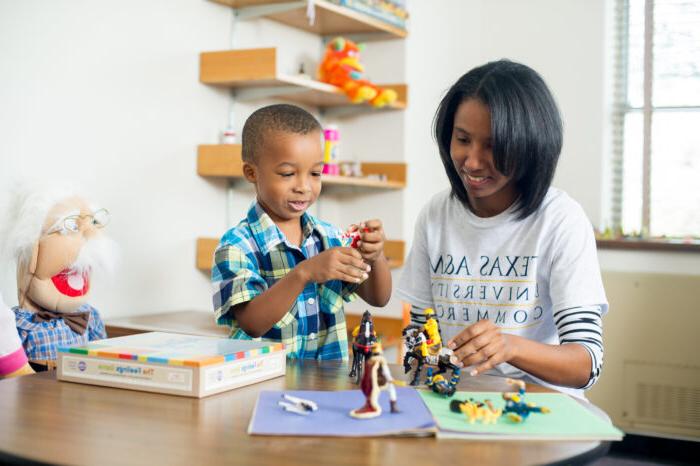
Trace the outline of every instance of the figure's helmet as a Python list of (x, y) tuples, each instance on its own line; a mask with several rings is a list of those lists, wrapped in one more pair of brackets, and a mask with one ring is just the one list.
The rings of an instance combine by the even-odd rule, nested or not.
[(375, 355), (381, 355), (383, 354), (383, 350), (382, 346), (380, 342), (377, 342), (372, 345), (372, 354)]
[(434, 317), (435, 313), (435, 311), (431, 308), (426, 308), (424, 311), (424, 315), (428, 318)]

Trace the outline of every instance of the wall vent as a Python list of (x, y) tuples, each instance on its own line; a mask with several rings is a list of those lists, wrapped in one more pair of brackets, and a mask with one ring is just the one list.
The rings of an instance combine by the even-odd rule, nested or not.
[(624, 361), (624, 389), (625, 395), (623, 417), (635, 427), (643, 428), (654, 427), (678, 429), (683, 433), (696, 436), (700, 434), (700, 367), (676, 364), (633, 361)]

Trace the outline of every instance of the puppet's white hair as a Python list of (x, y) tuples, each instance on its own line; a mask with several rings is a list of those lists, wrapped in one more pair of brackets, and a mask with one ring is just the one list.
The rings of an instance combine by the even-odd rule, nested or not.
[(42, 227), (51, 208), (59, 202), (71, 197), (79, 195), (79, 191), (73, 187), (58, 185), (54, 182), (24, 181), (11, 191), (7, 205), (3, 206), (2, 219), (0, 226), (0, 257), (4, 262), (9, 260), (17, 264), (26, 263), (30, 260), (34, 246), (42, 234)]

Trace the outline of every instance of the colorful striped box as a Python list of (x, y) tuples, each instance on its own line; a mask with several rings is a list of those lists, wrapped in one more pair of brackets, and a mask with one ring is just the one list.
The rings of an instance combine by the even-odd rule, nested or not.
[(59, 348), (57, 376), (59, 380), (195, 397), (199, 398), (242, 386), (284, 375), (286, 367), (286, 355), (283, 344), (155, 332), (150, 332), (90, 342), (86, 345)]

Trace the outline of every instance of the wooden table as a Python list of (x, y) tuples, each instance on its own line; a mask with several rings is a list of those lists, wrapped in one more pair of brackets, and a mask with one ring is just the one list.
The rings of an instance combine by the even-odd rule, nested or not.
[[(465, 464), (486, 465), (547, 464), (567, 460), (566, 464), (605, 453), (608, 445), (597, 442), (513, 442), (446, 440), (431, 438), (330, 438), (249, 436), (246, 432), (258, 390), (309, 389), (340, 390), (354, 388), (349, 381), (347, 364), (318, 362), (289, 362), (286, 376), (201, 399), (196, 399), (56, 381), (54, 373), (44, 373), (0, 381), (0, 462), (19, 459), (61, 464), (120, 465), (140, 464), (157, 465), (195, 465), (236, 464), (281, 466), (288, 465), (390, 465), (449, 466)], [(461, 381), (460, 390), (502, 391), (508, 388), (502, 378), (480, 376)], [(532, 391), (548, 391), (541, 387), (528, 387)], [(401, 372), (394, 366), (393, 374), (397, 375)]]

